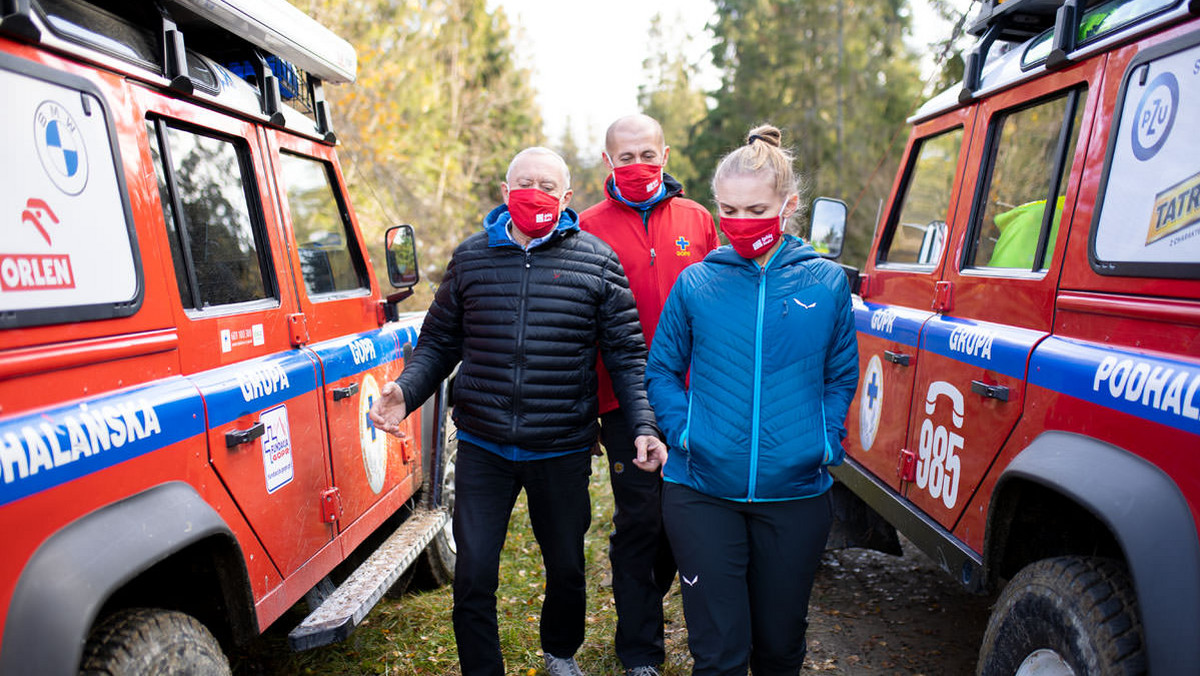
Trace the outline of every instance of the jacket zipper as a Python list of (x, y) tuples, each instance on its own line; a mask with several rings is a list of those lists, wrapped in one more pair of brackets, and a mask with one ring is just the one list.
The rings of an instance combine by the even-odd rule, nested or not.
[(759, 426), (762, 362), (762, 341), (763, 321), (765, 305), (766, 269), (764, 265), (760, 269), (755, 335), (754, 384), (752, 402), (750, 473), (749, 482), (748, 501), (753, 502), (755, 498), (759, 445)]
[(518, 419), (522, 406), (521, 385), (525, 363), (525, 342), (524, 344), (527, 309), (527, 297), (532, 255), (527, 249), (524, 253), (524, 264), (522, 273), (516, 343), (516, 362), (514, 366), (513, 395), (513, 406), (511, 428), (511, 438), (516, 439), (518, 424)]

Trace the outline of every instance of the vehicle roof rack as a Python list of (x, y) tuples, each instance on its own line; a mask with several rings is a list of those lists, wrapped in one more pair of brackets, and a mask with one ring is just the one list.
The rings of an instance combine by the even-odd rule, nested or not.
[(1054, 33), (1051, 51), (1046, 61), (1046, 68), (1052, 70), (1063, 68), (1070, 63), (1069, 55), (1076, 48), (1080, 17), (1086, 4), (1076, 0), (985, 0), (979, 13), (967, 32), (980, 38), (965, 57), (963, 85), (958, 98), (963, 103), (973, 99), (981, 83), (983, 67), (992, 46), (996, 41), (1009, 42), (1023, 42), (1036, 36), (1053, 27)]
[[(88, 27), (88, 31), (65, 36), (67, 40), (94, 48), (162, 73), (171, 88), (187, 96), (199, 89), (212, 94), (219, 91), (215, 82), (197, 79), (195, 65), (199, 53), (257, 87), (260, 98), (260, 112), (272, 126), (287, 126), (282, 103), (312, 119), (316, 135), (330, 143), (337, 143), (323, 85), (355, 81), (358, 60), (353, 46), (284, 0), (151, 0), (134, 4), (123, 0), (25, 0), (0, 0), (0, 34), (31, 42), (41, 42), (45, 13), (49, 4), (58, 20)], [(146, 41), (121, 53), (106, 50), (106, 39), (121, 41), (126, 35), (123, 26), (146, 37)]]
[(1054, 25), (1058, 8), (1064, 4), (1064, 0), (983, 0), (980, 11), (966, 30), (975, 37), (983, 37), (990, 29), (998, 28), (999, 32), (995, 39), (1012, 42), (1022, 42), (1039, 34)]

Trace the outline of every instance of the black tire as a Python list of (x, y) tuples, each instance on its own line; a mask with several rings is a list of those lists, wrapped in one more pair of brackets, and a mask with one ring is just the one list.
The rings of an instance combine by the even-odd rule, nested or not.
[[(455, 472), (457, 452), (457, 433), (452, 418), (452, 406), (444, 409), (443, 451), (439, 462), (433, 470), (426, 493), (428, 507), (445, 509), (452, 516), (454, 511), (455, 493)], [(452, 517), (427, 546), (418, 564), (415, 586), (427, 589), (442, 587), (452, 582), (457, 558), (457, 549), (452, 530)], [(431, 487), (435, 485), (439, 486), (437, 505), (433, 500), (435, 493)]]
[(84, 649), (81, 671), (82, 676), (227, 676), (231, 674), (229, 662), (217, 641), (204, 625), (190, 616), (180, 612), (160, 609), (141, 608), (121, 611), (107, 618), (93, 629)]
[(1062, 674), (1072, 673), (1076, 676), (1133, 676), (1147, 673), (1142, 629), (1135, 595), (1126, 567), (1118, 561), (1095, 557), (1065, 556), (1038, 561), (1022, 569), (1006, 586), (991, 614), (981, 649), (977, 673), (981, 676), (1009, 676), (1026, 673)]

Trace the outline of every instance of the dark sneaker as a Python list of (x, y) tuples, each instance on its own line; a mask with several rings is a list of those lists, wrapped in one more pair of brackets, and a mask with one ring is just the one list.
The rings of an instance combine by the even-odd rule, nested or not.
[(548, 653), (544, 653), (544, 657), (546, 665), (546, 672), (551, 676), (584, 676), (578, 665), (573, 657), (563, 658), (556, 657)]
[(644, 666), (640, 666), (628, 669), (625, 672), (625, 676), (660, 676), (659, 670), (653, 666), (646, 665)]

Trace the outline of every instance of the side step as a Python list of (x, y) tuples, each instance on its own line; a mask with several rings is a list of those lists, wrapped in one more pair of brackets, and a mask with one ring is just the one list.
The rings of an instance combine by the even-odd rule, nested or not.
[(443, 510), (422, 510), (414, 512), (362, 565), (298, 626), (289, 633), (289, 644), (293, 651), (301, 651), (341, 641), (356, 627), (384, 594), (417, 559), (429, 543), (448, 521), (448, 514)]

